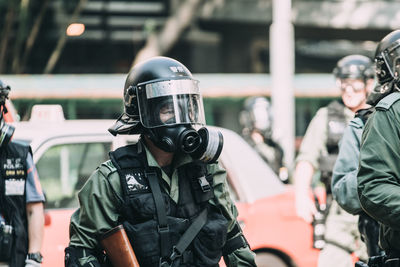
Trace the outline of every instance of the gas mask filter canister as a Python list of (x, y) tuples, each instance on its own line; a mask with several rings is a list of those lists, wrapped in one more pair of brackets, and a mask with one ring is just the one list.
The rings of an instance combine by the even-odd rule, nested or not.
[(197, 149), (190, 154), (192, 158), (197, 159), (206, 163), (212, 163), (216, 162), (220, 155), (222, 151), (223, 145), (223, 137), (222, 133), (216, 130), (209, 129), (205, 127), (201, 127), (198, 131), (200, 138), (200, 143)]

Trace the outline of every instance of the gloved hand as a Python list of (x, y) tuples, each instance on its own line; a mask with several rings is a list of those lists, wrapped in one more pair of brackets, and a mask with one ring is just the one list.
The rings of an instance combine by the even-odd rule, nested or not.
[(26, 259), (25, 262), (25, 267), (41, 267), (41, 263), (36, 262), (36, 261), (30, 259)]

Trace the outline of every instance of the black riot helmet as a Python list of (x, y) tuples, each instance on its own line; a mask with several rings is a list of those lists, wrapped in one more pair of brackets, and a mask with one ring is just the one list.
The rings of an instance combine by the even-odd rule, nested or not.
[(338, 80), (349, 79), (362, 79), (365, 81), (369, 79), (373, 79), (375, 73), (371, 59), (365, 56), (361, 55), (349, 55), (339, 60), (336, 66), (333, 71), (334, 76)]
[(390, 33), (383, 38), (378, 45), (376, 49), (375, 55), (376, 71), (379, 83), (383, 85), (383, 84), (392, 80), (399, 77), (400, 65), (400, 30), (397, 30)]
[(10, 141), (14, 133), (15, 129), (15, 127), (6, 123), (5, 122), (4, 118), (4, 114), (8, 112), (5, 104), (11, 89), (9, 85), (5, 84), (1, 79), (0, 82), (0, 113), (1, 111), (0, 118), (0, 148), (1, 148), (7, 145)]
[[(205, 119), (202, 99), (198, 85), (198, 81), (194, 79), (191, 73), (182, 63), (167, 57), (154, 57), (133, 67), (127, 77), (124, 88), (124, 112), (113, 126), (109, 130), (113, 135), (120, 134), (143, 134), (149, 137), (155, 145), (167, 152), (183, 152), (201, 159), (212, 150), (210, 159), (207, 155), (207, 162), (217, 159), (222, 149), (222, 134), (215, 134), (211, 129), (205, 129)], [(200, 126), (204, 128), (197, 131)], [(209, 144), (213, 147), (208, 149)]]
[(272, 134), (272, 125), (273, 123), (272, 108), (270, 103), (265, 97), (257, 96), (247, 98), (244, 103), (243, 109), (240, 114), (239, 122), (243, 128), (243, 132), (245, 135), (250, 133), (255, 130), (261, 133), (265, 138), (270, 138)]

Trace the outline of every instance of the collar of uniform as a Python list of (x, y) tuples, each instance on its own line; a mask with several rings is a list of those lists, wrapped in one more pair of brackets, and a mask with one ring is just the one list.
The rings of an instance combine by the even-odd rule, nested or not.
[(148, 167), (156, 167), (160, 169), (161, 170), (162, 178), (169, 186), (170, 188), (171, 186), (171, 180), (165, 172), (164, 172), (155, 159), (153, 155), (147, 147), (146, 144), (142, 138), (140, 138), (138, 144), (138, 150), (139, 154), (144, 148), (146, 155)]
[(175, 155), (174, 159), (172, 163), (173, 169), (172, 177), (170, 178), (162, 169), (159, 165), (150, 151), (147, 147), (144, 141), (140, 137), (138, 148), (138, 149), (140, 153), (141, 149), (145, 149), (146, 154), (147, 162), (150, 167), (156, 167), (160, 168), (162, 176), (162, 179), (167, 183), (169, 187), (170, 195), (171, 196), (173, 200), (177, 202), (178, 196), (178, 175), (176, 171), (179, 167), (192, 161), (192, 158), (188, 155), (182, 154), (180, 153)]

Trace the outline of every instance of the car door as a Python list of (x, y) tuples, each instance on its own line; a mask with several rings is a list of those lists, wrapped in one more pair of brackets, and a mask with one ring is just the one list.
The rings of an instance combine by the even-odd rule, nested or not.
[(46, 196), (46, 221), (43, 251), (44, 259), (43, 266), (64, 266), (64, 249), (68, 245), (69, 237), (68, 229), (70, 217), (74, 211), (78, 206), (77, 193), (87, 180), (91, 174), (100, 164), (108, 159), (108, 152), (114, 148), (112, 139), (107, 137), (103, 138), (98, 137), (82, 136), (78, 137), (66, 137), (54, 138), (44, 143), (34, 151), (34, 157), (41, 182), (41, 184)]

